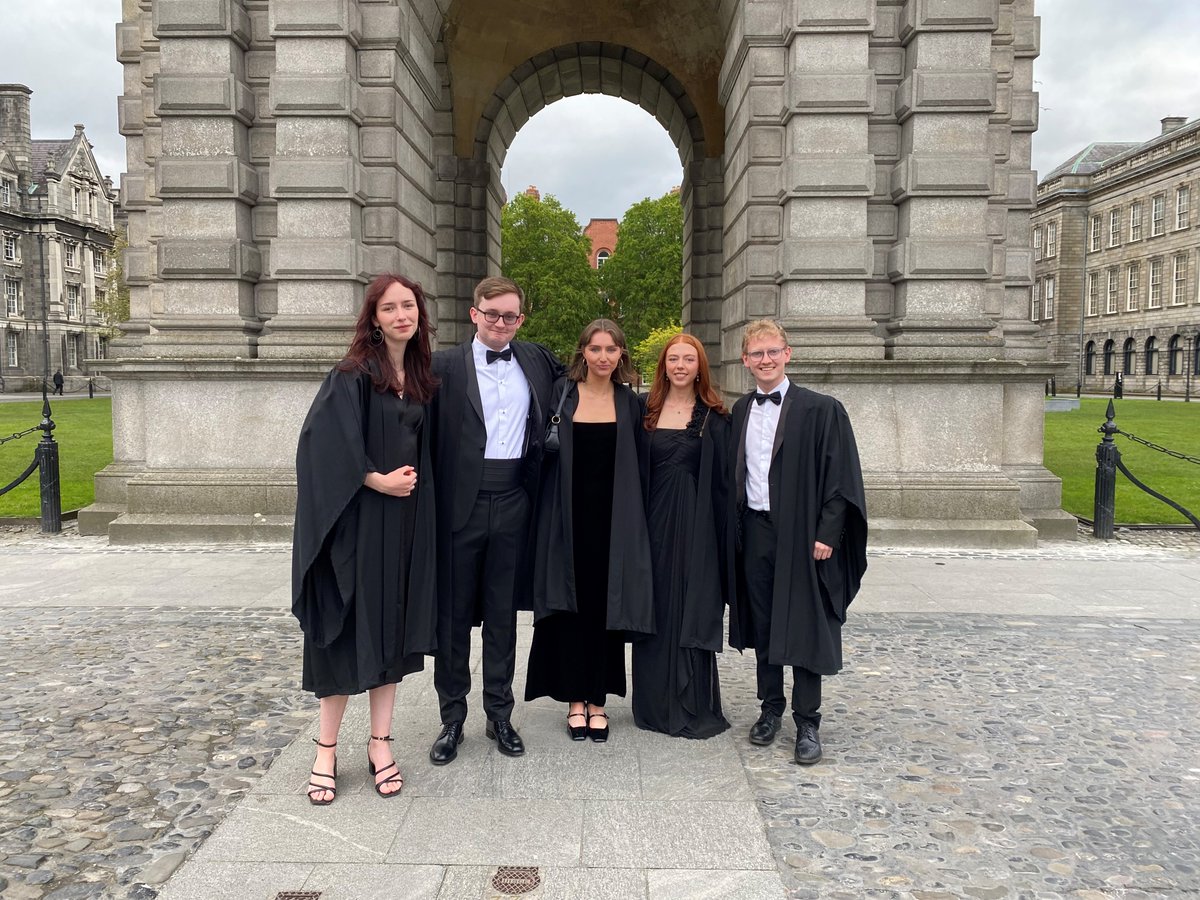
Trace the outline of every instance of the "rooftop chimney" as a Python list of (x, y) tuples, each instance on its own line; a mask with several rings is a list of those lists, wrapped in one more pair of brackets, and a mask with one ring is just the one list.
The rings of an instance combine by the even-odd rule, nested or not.
[(31, 90), (23, 84), (0, 84), (0, 144), (4, 144), (22, 167), (29, 165), (31, 154), (30, 103)]
[(524, 193), (528, 196), (532, 197), (536, 200), (540, 201), (540, 193), (536, 186), (530, 185)]
[(1162, 118), (1161, 123), (1162, 129), (1161, 133), (1164, 134), (1175, 130), (1187, 124), (1188, 118), (1185, 116), (1170, 116)]

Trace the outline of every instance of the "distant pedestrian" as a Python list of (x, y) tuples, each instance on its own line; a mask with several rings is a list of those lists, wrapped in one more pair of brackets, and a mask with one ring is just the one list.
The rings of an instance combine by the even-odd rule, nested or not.
[(56, 370), (52, 378), (54, 386), (52, 393), (55, 395), (63, 395), (64, 377), (61, 370)]
[(368, 770), (381, 797), (396, 797), (404, 784), (389, 745), (396, 685), (405, 676), (423, 669), (424, 658), (436, 648), (437, 605), (434, 551), (435, 520), (428, 405), (438, 384), (432, 373), (429, 328), (425, 299), (419, 284), (387, 273), (369, 284), (346, 357), (327, 375), (317, 393), (301, 431), (297, 451), (297, 496), (292, 567), (292, 609), (304, 633), (302, 686), (320, 699), (318, 750), (306, 794), (313, 805), (327, 805), (335, 799), (337, 770), (335, 749), (349, 694), (369, 693), (370, 738), (367, 744)]

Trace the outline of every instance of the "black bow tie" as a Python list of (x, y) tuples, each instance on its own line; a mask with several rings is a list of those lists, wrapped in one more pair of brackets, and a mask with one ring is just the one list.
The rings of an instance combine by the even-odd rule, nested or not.
[(756, 393), (754, 398), (757, 404), (761, 405), (768, 401), (768, 400), (777, 405), (781, 404), (782, 397), (780, 391), (775, 391), (769, 394)]
[(511, 361), (512, 355), (512, 349), (510, 347), (500, 351), (486, 350), (486, 363), (490, 364), (498, 360)]

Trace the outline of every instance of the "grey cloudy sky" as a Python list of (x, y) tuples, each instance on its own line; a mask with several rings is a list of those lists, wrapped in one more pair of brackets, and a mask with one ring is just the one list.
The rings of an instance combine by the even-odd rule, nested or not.
[[(1041, 127), (1034, 140), (1034, 166), (1042, 175), (1092, 141), (1144, 141), (1159, 133), (1159, 119), (1169, 115), (1200, 117), (1200, 54), (1194, 50), (1200, 30), (1200, 2), (1185, 0), (1037, 0), (1037, 12), (1042, 20), (1042, 54), (1034, 66), (1041, 107)], [(661, 195), (683, 179), (677, 153), (662, 127), (640, 108), (612, 97), (573, 97), (550, 106), (525, 124), (510, 149), (501, 180), (511, 196), (531, 184), (558, 197), (584, 224), (592, 217), (619, 217), (636, 200)], [(102, 169), (116, 180), (125, 167), (123, 138), (117, 132), (116, 97), (121, 92), (122, 72), (115, 60), (114, 27), (120, 16), (120, 0), (0, 0), (0, 19), (5, 20), (6, 40), (0, 63), (0, 82), (20, 82), (32, 88), (34, 138), (69, 138), (76, 122), (84, 123)]]

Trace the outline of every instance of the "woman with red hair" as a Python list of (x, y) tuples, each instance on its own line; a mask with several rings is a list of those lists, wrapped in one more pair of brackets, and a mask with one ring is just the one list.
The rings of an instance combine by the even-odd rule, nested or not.
[(656, 634), (639, 638), (632, 647), (633, 717), (640, 728), (691, 738), (708, 738), (730, 727), (722, 713), (715, 653), (723, 648), (723, 619), (726, 602), (725, 550), (726, 458), (729, 433), (728, 416), (712, 383), (703, 344), (690, 334), (674, 336), (660, 353), (643, 420), (641, 455), (652, 559)]
[(434, 501), (427, 407), (438, 385), (431, 368), (430, 326), (421, 286), (399, 275), (383, 274), (369, 284), (347, 356), (325, 377), (302, 428), (297, 449), (297, 496), (293, 557), (292, 608), (304, 633), (302, 686), (320, 698), (320, 719), (317, 755), (306, 795), (314, 805), (328, 805), (336, 798), (336, 744), (349, 695), (368, 692), (370, 709), (370, 738), (367, 742), (367, 767), (380, 797), (398, 796), (403, 782), (389, 745), (396, 684), (406, 675), (423, 669), (423, 657), (436, 649), (436, 607), (434, 555)]

